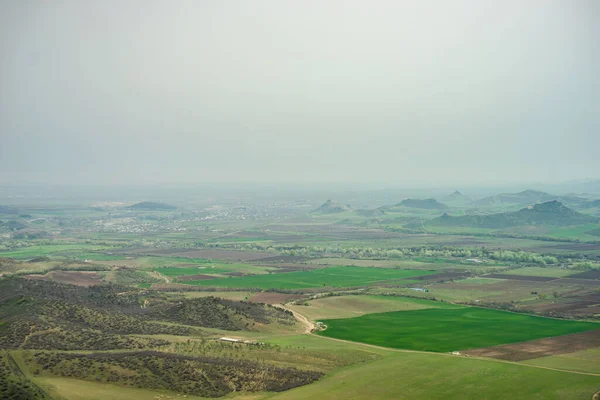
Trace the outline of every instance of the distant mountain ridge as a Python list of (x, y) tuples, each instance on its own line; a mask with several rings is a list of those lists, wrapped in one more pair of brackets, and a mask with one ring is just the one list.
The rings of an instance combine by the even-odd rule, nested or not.
[(435, 226), (493, 228), (498, 229), (517, 226), (536, 225), (561, 226), (580, 225), (588, 223), (598, 223), (598, 218), (579, 213), (569, 208), (560, 202), (555, 200), (554, 200), (528, 207), (515, 212), (501, 213), (486, 215), (451, 216), (446, 214), (442, 216), (429, 221), (427, 225)]
[(351, 210), (351, 208), (349, 205), (345, 205), (334, 202), (331, 200), (327, 200), (326, 202), (316, 209), (312, 211), (312, 213), (319, 214), (332, 214), (345, 212)]
[(478, 200), (474, 202), (475, 205), (486, 206), (508, 204), (530, 204), (548, 201), (556, 199), (559, 196), (554, 196), (548, 193), (529, 189), (516, 193), (503, 193)]
[(456, 191), (449, 195), (441, 199), (441, 203), (446, 204), (450, 206), (456, 206), (463, 207), (469, 205), (472, 201), (472, 200), (459, 191), (457, 189)]
[(363, 209), (355, 210), (355, 213), (362, 216), (369, 217), (379, 216), (384, 215), (386, 214), (384, 210), (380, 208), (376, 208), (374, 209)]
[(440, 210), (449, 208), (445, 204), (441, 203), (436, 200), (432, 198), (426, 199), (410, 199), (410, 198), (402, 201), (393, 207), (402, 206), (411, 208), (432, 209), (436, 209)]

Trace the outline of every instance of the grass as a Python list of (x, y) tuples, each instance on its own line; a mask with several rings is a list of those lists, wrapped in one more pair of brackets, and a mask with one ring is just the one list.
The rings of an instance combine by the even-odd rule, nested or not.
[(432, 308), (454, 308), (459, 307), (446, 303), (433, 301), (429, 300), (395, 296), (357, 295), (351, 295), (347, 296), (335, 296), (306, 301), (310, 306), (296, 305), (288, 305), (289, 308), (313, 320), (332, 318), (351, 318), (370, 313), (379, 313), (392, 311), (413, 310)]
[(405, 353), (395, 353), (378, 360), (342, 369), (313, 384), (282, 393), (270, 398), (274, 400), (329, 399), (409, 399), (413, 400), (458, 399), (473, 400), (516, 399), (560, 399), (589, 400), (598, 388), (599, 381), (598, 377), (546, 370), (499, 362), (435, 354)]
[(591, 235), (587, 232), (600, 228), (600, 225), (596, 224), (587, 224), (583, 225), (566, 227), (560, 227), (554, 228), (549, 232), (549, 236), (560, 238), (566, 238), (586, 240), (596, 240), (599, 238), (595, 235)]
[(568, 370), (582, 372), (600, 374), (600, 348), (594, 348), (567, 354), (544, 357), (525, 361), (523, 361), (523, 364)]
[(329, 327), (320, 334), (325, 336), (394, 348), (440, 352), (445, 352), (492, 346), (501, 344), (518, 342), (585, 331), (600, 328), (600, 324), (594, 323), (559, 320), (473, 307), (463, 307), (455, 309), (430, 309), (370, 314), (348, 319), (336, 319), (322, 321)]
[(71, 244), (66, 245), (37, 245), (21, 248), (17, 250), (5, 251), (0, 252), (0, 257), (4, 257), (20, 259), (28, 259), (36, 257), (46, 256), (62, 252), (81, 250), (99, 250), (105, 248), (104, 246)]
[(269, 274), (265, 275), (238, 277), (186, 282), (188, 284), (207, 286), (238, 288), (283, 289), (295, 289), (321, 287), (347, 287), (364, 286), (378, 282), (391, 281), (399, 282), (406, 278), (432, 274), (437, 271), (411, 270), (401, 270), (378, 268), (346, 267), (332, 267), (309, 271)]
[[(99, 383), (70, 378), (52, 377), (36, 377), (35, 382), (53, 396), (57, 398), (68, 400), (103, 400), (107, 399), (116, 400), (129, 400), (133, 399), (148, 400), (169, 400), (182, 397), (176, 393), (162, 392), (151, 389), (143, 389), (130, 387), (126, 387), (103, 383)], [(205, 399), (207, 398), (187, 395), (186, 399), (196, 400)], [(239, 400), (243, 400), (240, 396)]]

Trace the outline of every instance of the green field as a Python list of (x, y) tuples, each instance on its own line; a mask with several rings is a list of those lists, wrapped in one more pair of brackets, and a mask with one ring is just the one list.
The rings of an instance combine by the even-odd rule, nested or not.
[(407, 278), (432, 274), (437, 271), (413, 270), (401, 270), (378, 268), (348, 267), (332, 267), (307, 271), (228, 278), (199, 281), (190, 281), (185, 283), (203, 286), (209, 286), (239, 288), (284, 289), (294, 289), (324, 287), (345, 287), (364, 286), (378, 282), (399, 282)]
[(66, 252), (100, 250), (106, 247), (103, 246), (91, 245), (66, 244), (64, 245), (36, 245), (13, 250), (0, 252), (0, 257), (6, 257), (20, 259), (26, 259), (31, 258), (51, 255), (63, 252)]
[(543, 318), (494, 310), (469, 307), (454, 309), (431, 309), (370, 314), (348, 319), (335, 319), (322, 321), (329, 327), (320, 335), (336, 338), (372, 344), (386, 347), (439, 352), (445, 352), (485, 347), (508, 343), (512, 343), (596, 329), (600, 328), (600, 323), (580, 322)]
[(523, 267), (509, 270), (504, 272), (499, 272), (502, 274), (517, 275), (532, 276), (536, 276), (558, 278), (564, 277), (575, 274), (582, 271), (569, 270), (565, 268), (555, 267)]

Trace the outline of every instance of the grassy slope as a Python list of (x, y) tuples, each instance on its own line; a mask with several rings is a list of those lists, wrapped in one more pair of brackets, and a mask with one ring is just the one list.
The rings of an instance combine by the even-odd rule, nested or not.
[(594, 348), (572, 353), (545, 357), (524, 361), (524, 364), (555, 368), (583, 372), (600, 374), (600, 348)]
[(582, 399), (589, 400), (600, 384), (600, 377), (580, 375), (534, 368), (498, 362), (432, 354), (412, 353), (395, 353), (376, 361), (343, 369), (313, 384), (272, 397), (278, 400), (292, 400), (321, 398), (358, 399), (477, 399)]
[[(169, 400), (182, 397), (172, 393), (153, 390), (128, 387), (93, 382), (76, 379), (55, 377), (37, 377), (34, 381), (54, 398), (69, 400), (130, 400), (134, 399), (147, 400)], [(206, 399), (207, 398), (188, 395), (186, 398), (192, 400)], [(160, 397), (162, 393), (164, 397)]]
[(442, 352), (492, 346), (507, 343), (511, 343), (584, 331), (599, 328), (600, 324), (551, 319), (478, 308), (467, 307), (458, 309), (432, 309), (371, 314), (349, 319), (325, 320), (328, 329), (320, 333), (325, 336), (396, 348)]
[[(471, 399), (589, 399), (600, 385), (600, 377), (581, 375), (492, 361), (435, 354), (399, 352), (357, 344), (334, 341), (310, 335), (274, 337), (268, 341), (286, 348), (331, 355), (335, 358), (343, 357), (344, 361), (354, 364), (331, 373), (318, 382), (304, 387), (277, 394), (270, 393), (242, 394), (233, 397), (239, 400), (260, 399), (290, 400), (324, 398), (365, 399), (446, 399), (450, 398)], [(129, 388), (65, 378), (34, 377), (35, 382), (51, 393), (61, 396), (67, 400), (100, 399), (128, 400), (134, 398), (154, 400), (159, 393), (149, 390)], [(165, 393), (163, 399), (180, 398), (174, 393)], [(188, 396), (193, 399), (201, 398)]]
[(446, 303), (427, 300), (402, 297), (388, 296), (354, 295), (356, 296), (337, 296), (308, 301), (309, 306), (295, 305), (288, 305), (289, 308), (313, 320), (328, 318), (351, 318), (370, 313), (377, 313), (393, 311), (412, 310), (431, 308), (451, 308), (458, 307)]
[(375, 268), (347, 267), (332, 267), (317, 270), (241, 277), (217, 279), (202, 281), (191, 281), (185, 283), (205, 286), (270, 289), (274, 288), (291, 289), (329, 286), (342, 287), (361, 286), (376, 282), (389, 281), (399, 281), (406, 278), (431, 274), (436, 271), (402, 270)]

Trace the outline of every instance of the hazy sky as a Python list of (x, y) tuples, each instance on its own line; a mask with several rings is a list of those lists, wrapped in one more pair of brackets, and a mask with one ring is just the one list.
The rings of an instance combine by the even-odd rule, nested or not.
[(600, 177), (600, 0), (347, 1), (108, 0), (0, 0), (0, 182), (100, 183), (211, 182), (380, 182), (391, 185), (436, 185), (452, 183), (550, 181)]

